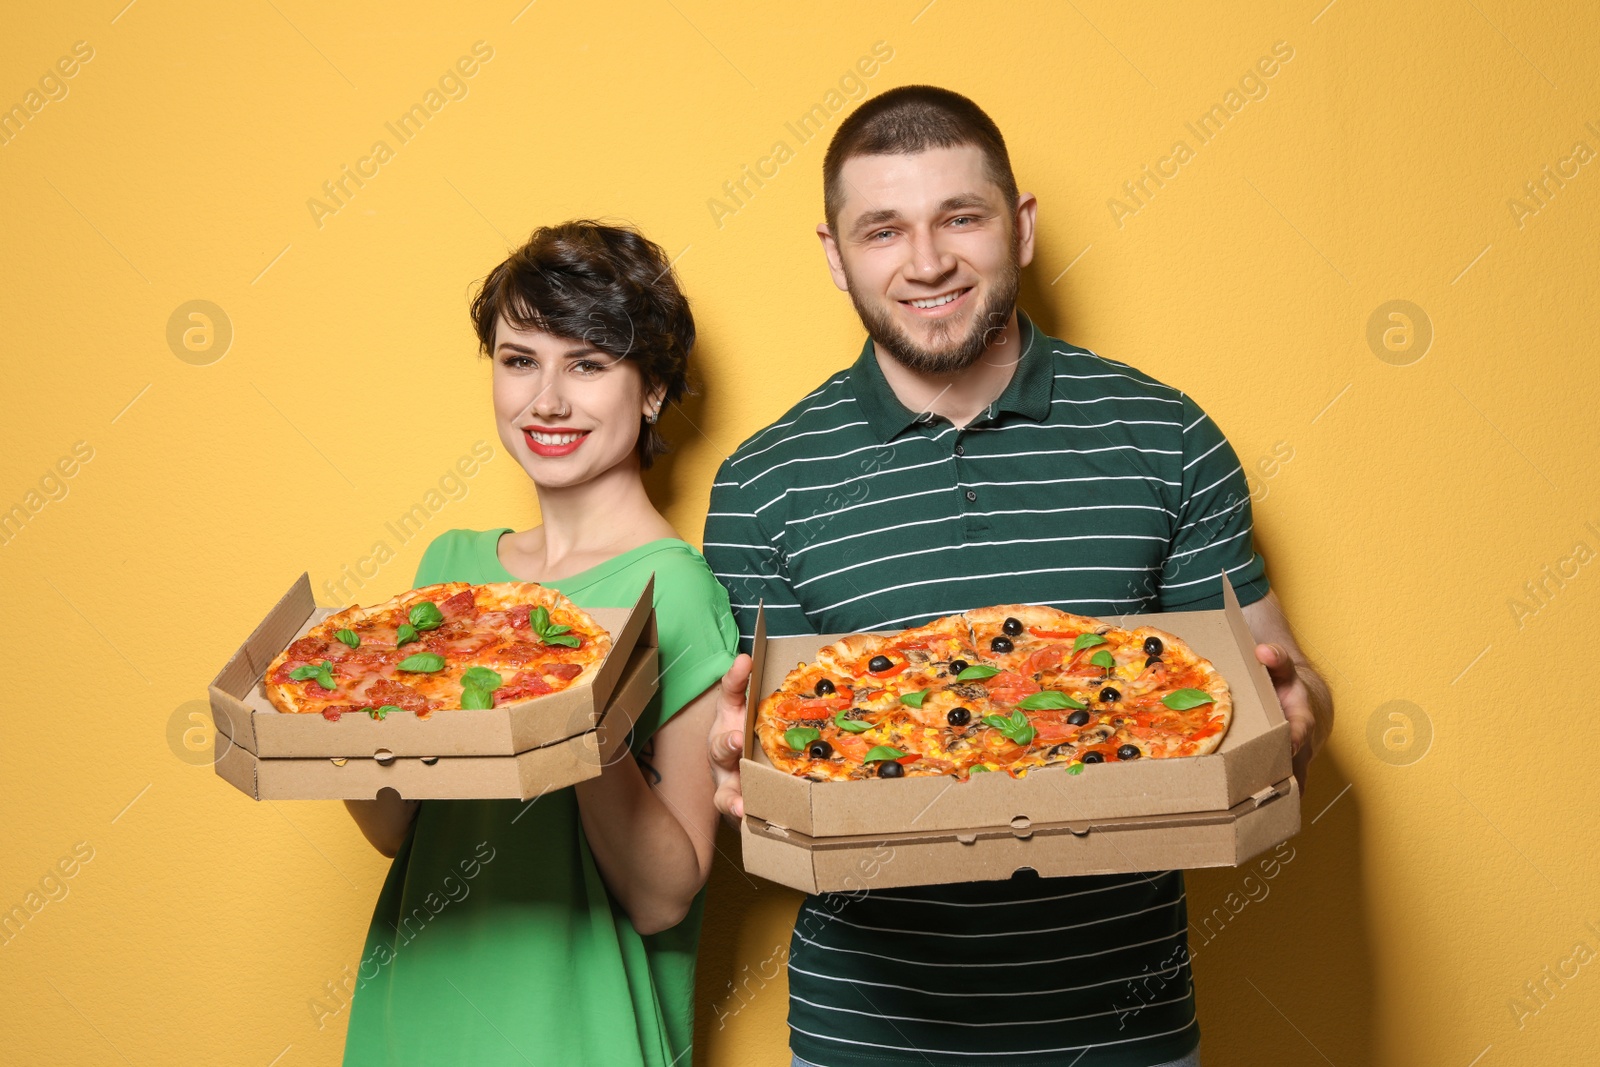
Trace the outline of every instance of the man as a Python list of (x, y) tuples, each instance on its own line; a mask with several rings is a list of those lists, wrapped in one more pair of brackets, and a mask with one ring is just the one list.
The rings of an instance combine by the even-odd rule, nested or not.
[[(1227, 571), (1291, 724), (1299, 780), (1332, 721), (1328, 689), (1297, 646), (1253, 548), (1249, 489), (1233, 448), (1191, 397), (1132, 368), (1043, 334), (1015, 305), (1021, 271), (1033, 257), (1036, 198), (1018, 191), (1000, 131), (970, 99), (930, 86), (893, 89), (865, 103), (839, 126), (824, 161), (826, 221), (817, 228), (835, 284), (848, 293), (869, 335), (858, 359), (745, 443), (722, 467), (714, 484), (703, 545), (706, 559), (729, 589), (746, 651), (759, 601), (771, 636), (900, 628), (990, 603), (1032, 602), (1094, 616), (1221, 607), (1220, 571)], [(1189, 967), (1182, 872), (994, 881), (808, 898), (801, 907), (789, 957), (791, 1047), (798, 1063), (879, 1067), (886, 1064), (1075, 1064), (1083, 1067), (1197, 1064), (1199, 1034)], [(738, 765), (749, 658), (741, 655), (727, 677), (710, 743), (721, 811), (742, 817)]]

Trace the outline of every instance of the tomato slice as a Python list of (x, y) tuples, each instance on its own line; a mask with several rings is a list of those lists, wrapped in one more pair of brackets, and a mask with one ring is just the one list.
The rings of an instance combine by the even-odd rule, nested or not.
[(909, 660), (893, 665), (889, 668), (882, 671), (867, 671), (866, 673), (873, 677), (880, 678), (885, 678), (892, 677), (905, 671), (909, 665)]
[(1029, 627), (1029, 632), (1035, 636), (1047, 640), (1075, 640), (1080, 634), (1072, 632), (1054, 631), (1037, 628)]
[(920, 753), (913, 753), (896, 759), (895, 762), (905, 765), (915, 762), (922, 758)]

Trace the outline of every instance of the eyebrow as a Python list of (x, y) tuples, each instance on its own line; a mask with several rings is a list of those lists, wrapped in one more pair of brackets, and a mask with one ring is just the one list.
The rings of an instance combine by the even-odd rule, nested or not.
[[(504, 341), (497, 344), (496, 353), (510, 352), (532, 356), (539, 355), (533, 349), (514, 342)], [(569, 359), (582, 357), (591, 354), (604, 354), (601, 350), (591, 345), (580, 345), (561, 354)]]
[[(992, 210), (992, 205), (987, 199), (976, 193), (964, 193), (948, 197), (939, 204), (935, 214), (941, 214), (964, 209), (977, 209)], [(901, 221), (902, 217), (896, 209), (880, 209), (869, 212), (856, 221), (851, 230), (851, 236), (860, 236), (889, 222)]]

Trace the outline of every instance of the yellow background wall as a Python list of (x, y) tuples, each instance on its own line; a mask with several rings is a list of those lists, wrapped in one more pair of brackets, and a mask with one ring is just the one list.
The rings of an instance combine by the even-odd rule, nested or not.
[[(471, 285), (537, 224), (585, 215), (631, 219), (670, 251), (698, 310), (703, 393), (665, 423), (680, 448), (650, 482), (668, 516), (695, 542), (718, 461), (859, 349), (860, 325), (825, 273), (815, 237), (823, 149), (842, 111), (808, 144), (787, 130), (877, 46), (893, 56), (844, 93), (929, 81), (971, 94), (1005, 130), (1021, 185), (1039, 195), (1040, 246), (1023, 301), (1049, 331), (1177, 383), (1210, 409), (1253, 474), (1258, 533), (1274, 585), (1338, 696), (1337, 732), (1313, 771), (1303, 832), (1280, 867), (1201, 872), (1189, 878), (1197, 984), (1207, 1063), (1449, 1066), (1587, 1062), (1600, 1037), (1600, 892), (1590, 652), (1600, 612), (1594, 289), (1597, 272), (1600, 18), (1586, 2), (1071, 4), (638, 2), (333, 5), (287, 0), (241, 5), (105, 0), (15, 9), (0, 40), (0, 104), (35, 111), (0, 144), (6, 234), (0, 272), (5, 394), (0, 508), (24, 508), (0, 547), (9, 654), (0, 722), (0, 907), (42, 904), (0, 950), (0, 1062), (327, 1065), (339, 1062), (348, 1012), (331, 993), (353, 968), (385, 868), (337, 803), (253, 803), (221, 782), (185, 741), (209, 679), (259, 616), (303, 569), (319, 591), (385, 540), (394, 557), (363, 578), (363, 600), (406, 588), (426, 540), (448, 528), (536, 522), (529, 482), (499, 448), (464, 306)], [(743, 877), (726, 835), (704, 931), (698, 1063), (777, 1063), (785, 1053), (783, 951), (797, 896)], [(407, 144), (385, 130), (478, 42), (493, 53)], [(169, 318), (194, 299), (219, 307), (233, 336), (195, 354), (168, 342)], [(306, 206), (381, 140), (393, 151), (336, 212)], [(721, 191), (782, 140), (792, 156), (740, 205)], [(470, 480), (440, 481), (480, 438), (495, 454)], [(403, 544), (383, 526), (420, 503), (430, 518)], [(1207, 144), (1185, 127), (1219, 103), (1228, 121)], [(1136, 202), (1122, 190), (1150, 165), (1173, 175)], [(93, 56), (59, 82), (40, 80), (81, 41)], [(1227, 97), (1279, 41), (1293, 57)], [(1368, 321), (1396, 299), (1413, 305), (1402, 319)]]

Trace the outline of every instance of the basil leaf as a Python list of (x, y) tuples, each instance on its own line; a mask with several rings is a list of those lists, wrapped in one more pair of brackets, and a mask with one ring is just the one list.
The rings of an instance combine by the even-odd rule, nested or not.
[(1103, 649), (1093, 654), (1090, 658), (1090, 664), (1108, 669), (1112, 669), (1116, 666), (1115, 659), (1109, 651)]
[(378, 720), (383, 720), (388, 713), (393, 712), (401, 712), (403, 709), (398, 706), (392, 705), (384, 705), (374, 710), (369, 710), (369, 715)]
[(907, 754), (892, 746), (886, 746), (880, 745), (873, 748), (863, 757), (863, 762), (870, 762), (888, 760), (895, 760), (903, 757)]
[(1071, 775), (1082, 774), (1085, 765), (1081, 762), (1075, 762), (1067, 767), (1066, 772)]
[(576, 635), (566, 634), (552, 636), (545, 636), (541, 638), (542, 642), (547, 645), (557, 645), (565, 647), (577, 648), (580, 647), (580, 640)]
[(341, 629), (335, 632), (335, 638), (351, 649), (359, 648), (360, 643), (360, 638), (354, 631), (347, 629)]
[(461, 680), (463, 686), (472, 686), (491, 692), (504, 684), (501, 675), (491, 669), (480, 666), (475, 666), (466, 670), (463, 674)]
[(1076, 652), (1083, 649), (1106, 643), (1106, 638), (1097, 634), (1085, 633), (1079, 635), (1074, 643), (1072, 651)]
[(431, 673), (442, 669), (446, 665), (443, 657), (435, 653), (429, 652), (421, 652), (409, 656), (402, 660), (396, 665), (397, 669), (412, 672)]
[(820, 730), (810, 727), (795, 727), (787, 730), (784, 735), (784, 740), (789, 747), (796, 751), (804, 751), (809, 744), (820, 737)]
[(1036, 732), (1021, 711), (1014, 711), (1011, 716), (989, 715), (984, 717), (984, 722), (998, 730), (1005, 736), (1016, 744), (1025, 746), (1033, 740)]
[(1064, 693), (1054, 690), (1047, 690), (1027, 696), (1014, 706), (1019, 709), (1028, 710), (1082, 709), (1087, 706)]
[(430, 601), (425, 601), (412, 607), (408, 616), (411, 624), (419, 630), (429, 630), (437, 628), (443, 623), (444, 617), (438, 607)]
[(1203, 691), (1192, 688), (1184, 688), (1169, 694), (1162, 698), (1162, 703), (1169, 708), (1180, 711), (1187, 710), (1209, 703), (1214, 703), (1213, 697)]
[(971, 773), (986, 772), (990, 772), (994, 769), (985, 764), (979, 763), (981, 764), (976, 764), (969, 769), (969, 777)]
[(834, 723), (842, 731), (853, 733), (861, 733), (870, 728), (872, 724), (858, 720), (845, 718), (845, 710), (841, 710), (834, 715)]
[(542, 606), (536, 606), (529, 612), (529, 627), (537, 634), (543, 635), (549, 629), (550, 623), (548, 610)]
[(551, 625), (546, 628), (544, 632), (545, 636), (552, 636), (566, 633), (570, 631), (571, 627), (566, 625)]
[(405, 623), (398, 626), (396, 646), (398, 648), (407, 643), (419, 640), (418, 630), (409, 623)]
[(901, 703), (914, 707), (921, 708), (930, 691), (926, 689), (918, 692), (903, 694), (900, 698)]
[(991, 677), (1000, 673), (999, 669), (991, 666), (979, 664), (969, 666), (957, 675), (957, 681), (979, 680)]
[(325, 659), (320, 665), (307, 664), (294, 669), (290, 673), (291, 678), (298, 680), (314, 678), (323, 689), (334, 690), (336, 686), (332, 676), (331, 663)]
[(494, 707), (494, 700), (492, 692), (476, 685), (464, 685), (460, 706), (464, 710), (477, 710), (490, 709)]

